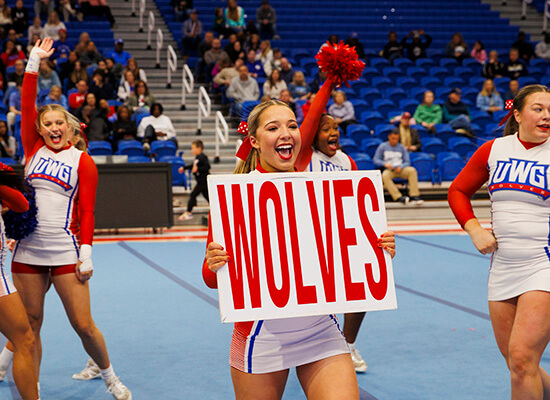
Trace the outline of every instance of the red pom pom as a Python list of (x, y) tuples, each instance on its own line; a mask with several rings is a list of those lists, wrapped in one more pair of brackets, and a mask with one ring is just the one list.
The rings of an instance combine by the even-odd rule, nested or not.
[(316, 56), (317, 62), (322, 71), (323, 71), (327, 74), (327, 78), (335, 81), (338, 85), (345, 84), (349, 87), (348, 81), (356, 80), (360, 77), (365, 66), (364, 62), (359, 59), (354, 47), (350, 47), (341, 41), (339, 44), (334, 46), (327, 42), (327, 46), (323, 46)]

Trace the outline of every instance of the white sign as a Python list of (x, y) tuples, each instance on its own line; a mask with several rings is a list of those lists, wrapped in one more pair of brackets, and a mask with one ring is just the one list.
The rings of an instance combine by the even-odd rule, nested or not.
[(326, 173), (283, 173), (228, 175), (209, 175), (208, 180), (213, 241), (222, 245), (231, 257), (230, 261), (217, 272), (221, 320), (227, 322), (246, 321), (397, 308), (391, 257), (377, 245), (378, 236), (387, 231), (382, 182), (379, 170)]

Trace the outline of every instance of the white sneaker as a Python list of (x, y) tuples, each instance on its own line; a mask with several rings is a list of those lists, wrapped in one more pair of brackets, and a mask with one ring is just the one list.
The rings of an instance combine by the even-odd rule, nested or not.
[(356, 372), (366, 372), (368, 367), (366, 363), (356, 348), (352, 348), (354, 349), (350, 349), (351, 353), (351, 355), (354, 366)]
[(101, 377), (101, 373), (99, 368), (97, 364), (91, 359), (89, 359), (86, 366), (80, 373), (76, 374), (75, 374), (71, 377), (76, 380), (89, 380), (96, 379)]
[(183, 221), (190, 220), (194, 217), (193, 216), (191, 212), (185, 212), (177, 218), (179, 219), (177, 220)]
[(111, 378), (109, 382), (106, 382), (107, 388), (108, 386), (107, 392), (113, 395), (116, 400), (132, 400), (132, 395), (128, 388), (120, 382), (119, 378), (115, 376), (115, 377)]

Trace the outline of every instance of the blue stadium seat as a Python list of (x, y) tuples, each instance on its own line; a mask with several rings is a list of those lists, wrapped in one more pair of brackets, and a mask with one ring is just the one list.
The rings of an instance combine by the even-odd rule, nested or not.
[[(504, 93), (508, 90), (509, 90), (509, 86), (510, 78), (508, 77), (498, 77), (494, 79), (494, 82), (495, 86), (499, 92)], [(482, 85), (478, 87), (481, 89)]]
[[(353, 98), (349, 99), (352, 104), (354, 109), (355, 115), (360, 115), (362, 112), (370, 110), (370, 106), (365, 100)], [(348, 128), (349, 131), (349, 128), (351, 125)]]
[(361, 142), (361, 148), (362, 152), (368, 154), (371, 158), (374, 157), (376, 150), (381, 143), (383, 143), (383, 140), (379, 138), (373, 137), (369, 137), (371, 138), (364, 138)]
[(446, 146), (442, 140), (438, 138), (434, 137), (429, 137), (422, 140), (422, 148), (423, 152), (430, 154), (434, 154), (435, 155), (443, 151), (445, 151), (446, 147)]
[(429, 70), (429, 75), (430, 77), (434, 77), (439, 79), (442, 81), (447, 77), (451, 75), (450, 73), (445, 67), (435, 66), (436, 67), (431, 67)]
[(135, 156), (128, 156), (128, 162), (131, 163), (147, 163), (151, 162), (151, 159), (149, 157), (142, 155), (137, 156), (137, 155)]
[(169, 140), (161, 141), (157, 140), (151, 143), (151, 153), (155, 155), (155, 159), (157, 160), (165, 156), (174, 156), (177, 149), (175, 143)]
[(462, 78), (455, 76), (449, 76), (445, 78), (444, 78), (443, 82), (445, 86), (452, 88), (459, 87), (467, 86), (465, 82)]
[(370, 104), (372, 104), (374, 100), (382, 98), (382, 94), (380, 90), (376, 88), (368, 87), (370, 88), (365, 88), (360, 90), (360, 98), (364, 100)]
[(441, 86), (441, 87), (436, 88), (435, 93), (434, 92), (435, 96), (436, 99), (440, 99), (444, 101), (447, 100), (448, 96), (450, 93), (452, 87), (445, 86)]
[(428, 76), (428, 72), (424, 68), (415, 66), (416, 67), (411, 67), (407, 68), (406, 73), (406, 75), (418, 81), (422, 78)]
[(361, 141), (365, 138), (367, 138), (372, 137), (370, 129), (365, 125), (361, 124), (348, 125), (346, 133), (347, 137), (351, 138), (357, 143), (361, 143)]
[(143, 156), (144, 152), (142, 143), (136, 140), (122, 140), (118, 142), (118, 147), (117, 154), (121, 155), (136, 156)]
[(374, 77), (371, 82), (374, 87), (382, 91), (390, 87), (394, 87), (394, 83), (390, 78), (384, 77)]
[(420, 103), (418, 100), (410, 98), (406, 98), (399, 101), (398, 105), (400, 110), (409, 112), (412, 116), (416, 110), (416, 109)]
[(340, 144), (343, 150), (346, 154), (356, 153), (360, 153), (360, 149), (356, 142), (352, 139), (351, 138), (341, 137), (340, 140)]
[(0, 163), (2, 163), (6, 165), (14, 165), (18, 164), (16, 162), (13, 158), (5, 157), (0, 157)]
[(388, 112), (396, 109), (397, 107), (394, 102), (389, 99), (380, 99), (372, 101), (373, 109), (379, 112), (384, 116), (387, 116)]
[(362, 79), (364, 79), (368, 81), (369, 82), (371, 82), (373, 78), (378, 77), (380, 76), (380, 72), (377, 68), (373, 67), (368, 67), (368, 66), (364, 68), (362, 74)]
[(418, 58), (415, 63), (417, 67), (421, 67), (425, 69), (428, 69), (437, 65), (435, 61), (433, 59), (429, 58)]
[(530, 76), (524, 76), (518, 78), (518, 82), (521, 88), (522, 87), (529, 85), (536, 84), (539, 82), (534, 77)]
[(410, 59), (406, 58), (398, 58), (393, 61), (393, 65), (396, 67), (400, 68), (403, 72), (406, 72), (406, 69), (410, 67), (414, 66), (414, 64)]
[[(425, 153), (410, 153), (412, 166), (416, 169), (419, 181), (434, 182), (434, 175), (433, 173), (435, 165), (435, 161), (433, 159), (429, 154)], [(411, 157), (413, 155), (417, 156)]]
[(88, 153), (93, 156), (108, 155), (112, 155), (112, 147), (110, 143), (105, 141), (90, 141), (88, 144)]
[[(485, 77), (479, 76), (472, 76), (468, 81), (468, 85), (472, 87), (478, 87), (481, 89), (486, 79)], [(497, 83), (495, 80), (495, 87)]]
[(443, 85), (442, 81), (438, 78), (430, 76), (421, 79), (420, 82), (422, 86), (434, 91), (439, 87), (443, 86)]
[(387, 77), (391, 79), (395, 82), (396, 79), (404, 75), (401, 69), (397, 67), (389, 66), (384, 68), (382, 72), (383, 76)]
[(460, 138), (454, 139), (451, 143), (451, 139), (449, 142), (449, 148), (450, 150), (458, 153), (461, 157), (465, 157), (469, 152), (477, 150), (477, 146), (473, 143), (468, 138), (462, 137), (464, 138)]
[(455, 68), (459, 67), (458, 61), (456, 59), (452, 58), (444, 58), (439, 61), (439, 65), (446, 68), (452, 73), (454, 72)]
[(424, 97), (424, 93), (429, 89), (425, 87), (416, 87), (410, 90), (410, 97), (415, 99), (421, 103), (422, 103)]
[(418, 86), (418, 82), (414, 79), (408, 76), (404, 76), (397, 78), (396, 83), (397, 86), (403, 89), (408, 91), (412, 89), (413, 88)]
[(460, 173), (464, 166), (464, 162), (462, 158), (453, 156), (449, 156), (442, 159), (439, 164), (439, 170), (440, 176), (442, 181), (450, 181), (454, 180), (459, 173)]
[(476, 103), (477, 95), (479, 94), (480, 90), (480, 89), (469, 87), (464, 87), (466, 88), (462, 88), (462, 100), (463, 102), (465, 98), (466, 99), (475, 105)]
[(493, 114), (493, 121), (497, 123), (501, 123), (500, 122), (509, 112), (509, 110), (501, 110), (499, 111), (495, 111)]
[(493, 120), (491, 116), (486, 112), (482, 111), (471, 111), (470, 113), (472, 118), (471, 122), (479, 125), (480, 127), (485, 128), (485, 126), (489, 123), (493, 122)]
[(421, 142), (423, 138), (432, 137), (432, 136), (428, 131), (426, 128), (419, 124), (415, 125), (411, 125), (411, 128), (417, 129), (419, 137), (421, 140)]
[(461, 78), (465, 81), (467, 81), (472, 77), (476, 75), (474, 71), (471, 68), (463, 66), (459, 66), (454, 69), (454, 75)]
[(446, 144), (449, 138), (457, 135), (456, 131), (448, 124), (442, 123), (438, 123), (440, 124), (435, 124), (436, 133), (436, 137), (443, 141)]
[(482, 64), (481, 64), (474, 58), (465, 58), (462, 62), (462, 66), (468, 67), (475, 71), (482, 68)]
[(539, 83), (544, 75), (545, 75), (544, 71), (540, 68), (539, 68), (533, 67), (535, 68), (529, 68), (528, 70), (528, 74), (531, 78), (532, 77)]
[(394, 87), (386, 89), (385, 93), (385, 97), (389, 99), (395, 103), (396, 104), (398, 104), (400, 100), (404, 99), (408, 97), (407, 92), (403, 89), (399, 87)]
[(241, 103), (241, 108), (239, 118), (242, 120), (246, 121), (248, 118), (248, 116), (253, 109), (259, 104), (260, 104), (260, 101), (245, 101)]
[(374, 165), (372, 159), (368, 154), (364, 153), (355, 153), (349, 156), (355, 161), (355, 162), (357, 166), (358, 170), (372, 170), (374, 169)]
[(550, 63), (545, 59), (535, 58), (530, 60), (529, 65), (530, 67), (534, 67), (546, 69), (546, 68), (550, 67)]
[(165, 162), (171, 164), (172, 168), (172, 186), (182, 186), (188, 189), (187, 176), (185, 170), (182, 170), (182, 167), (185, 167), (185, 163), (183, 159), (177, 156), (164, 156), (159, 159), (159, 162)]
[(360, 91), (363, 89), (367, 88), (371, 88), (370, 87), (369, 83), (363, 80), (356, 80), (351, 82), (350, 83), (351, 87), (352, 87), (356, 94), (360, 95)]
[(451, 151), (442, 151), (436, 155), (436, 163), (439, 165), (444, 158), (451, 157), (460, 158), (460, 156), (458, 153)]
[(380, 124), (375, 126), (374, 133), (375, 137), (377, 137), (385, 141), (387, 139), (387, 135), (395, 128), (395, 125), (391, 124)]
[(391, 66), (390, 62), (386, 59), (381, 57), (377, 57), (369, 60), (370, 64), (371, 67), (375, 67), (376, 68), (381, 72), (386, 68)]

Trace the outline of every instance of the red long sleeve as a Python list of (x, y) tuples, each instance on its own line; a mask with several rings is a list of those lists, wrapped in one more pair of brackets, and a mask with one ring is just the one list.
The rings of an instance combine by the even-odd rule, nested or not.
[(9, 208), (11, 210), (19, 213), (26, 212), (29, 208), (28, 202), (21, 192), (8, 186), (0, 185), (0, 198), (2, 201), (2, 205)]
[[(207, 286), (214, 289), (217, 288), (217, 280), (216, 273), (212, 272), (208, 267), (208, 265), (205, 258), (203, 262), (203, 266), (202, 271), (203, 279)], [(208, 235), (206, 245), (207, 247), (213, 240), (212, 232), (210, 223), (209, 221), (208, 231)], [(210, 222), (210, 217), (209, 220)]]
[(460, 173), (451, 184), (448, 193), (448, 200), (450, 207), (461, 226), (464, 227), (465, 223), (471, 219), (475, 218), (470, 199), (475, 193), (489, 178), (489, 172), (487, 164), (490, 153), (494, 140), (493, 140), (482, 145), (474, 154)]
[(37, 131), (35, 126), (37, 115), (36, 106), (35, 106), (37, 94), (37, 82), (38, 74), (26, 72), (24, 76), (21, 98), (21, 137), (24, 153), (26, 157), (26, 162), (29, 162), (39, 148), (41, 148), (44, 144), (43, 140)]
[(80, 159), (78, 171), (79, 179), (78, 206), (78, 210), (80, 218), (80, 236), (81, 244), (85, 244), (92, 245), (95, 222), (95, 207), (96, 193), (98, 181), (98, 175), (97, 168), (91, 157), (87, 154), (83, 153)]
[(353, 171), (357, 171), (358, 169), (358, 168), (354, 160), (348, 155), (347, 155), (351, 163), (351, 170)]
[(316, 135), (321, 117), (333, 91), (336, 86), (336, 81), (329, 79), (327, 79), (316, 95), (305, 118), (300, 127), (301, 139), (301, 148), (295, 164), (298, 171), (303, 171), (307, 168), (312, 156), (312, 145)]

